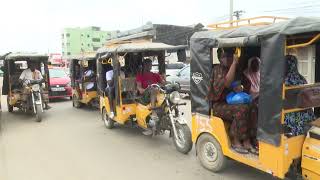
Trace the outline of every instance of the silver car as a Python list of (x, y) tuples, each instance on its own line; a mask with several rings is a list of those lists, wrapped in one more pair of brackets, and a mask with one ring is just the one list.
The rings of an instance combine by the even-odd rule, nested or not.
[(180, 92), (190, 94), (190, 65), (187, 65), (187, 66), (178, 71), (174, 74), (171, 74), (166, 77), (166, 80), (170, 82), (176, 82), (180, 84), (181, 88)]

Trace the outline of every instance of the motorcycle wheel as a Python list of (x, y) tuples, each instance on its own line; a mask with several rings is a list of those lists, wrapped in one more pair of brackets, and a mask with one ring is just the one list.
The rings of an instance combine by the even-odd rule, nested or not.
[(42, 115), (43, 113), (41, 109), (41, 105), (37, 104), (36, 107), (36, 115), (35, 113), (36, 117), (36, 122), (41, 122), (42, 120)]
[(176, 127), (178, 139), (174, 137), (176, 136), (174, 135), (172, 136), (173, 140), (175, 146), (178, 151), (184, 154), (187, 154), (191, 150), (193, 145), (192, 140), (191, 133), (190, 129), (187, 124), (183, 124), (177, 123), (175, 125)]

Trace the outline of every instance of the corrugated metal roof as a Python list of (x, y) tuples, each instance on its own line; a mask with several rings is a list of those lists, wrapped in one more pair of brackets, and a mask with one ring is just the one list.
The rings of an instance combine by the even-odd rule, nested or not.
[(162, 43), (144, 42), (136, 42), (138, 43), (132, 42), (132, 43), (118, 44), (106, 47), (101, 47), (103, 48), (98, 49), (97, 53), (114, 52), (135, 52), (152, 51), (171, 50), (175, 50), (187, 48), (184, 45), (180, 46), (174, 46)]

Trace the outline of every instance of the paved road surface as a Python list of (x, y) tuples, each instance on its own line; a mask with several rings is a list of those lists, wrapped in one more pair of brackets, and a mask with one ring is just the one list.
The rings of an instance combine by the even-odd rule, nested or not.
[(3, 110), (1, 119), (0, 150), (0, 180), (109, 180), (113, 179), (120, 180), (147, 180), (151, 179), (156, 180), (176, 180), (180, 179), (187, 180), (192, 180), (241, 179), (245, 180), (256, 179), (270, 179), (270, 176), (259, 171), (241, 164), (231, 161), (228, 163), (228, 167), (224, 172), (217, 174), (208, 171), (201, 167), (196, 158), (194, 149), (187, 155), (183, 155), (176, 151), (172, 142), (167, 136), (160, 136), (153, 138), (143, 136), (139, 130), (122, 127), (118, 127), (112, 130), (106, 129), (100, 119), (100, 114), (96, 111), (88, 109), (75, 109), (71, 107), (71, 102), (66, 100), (57, 101), (51, 104), (53, 108), (45, 114), (44, 121), (40, 123), (36, 123), (31, 116), (27, 116), (18, 112), (11, 114), (7, 112), (5, 102), (5, 97), (2, 97)]

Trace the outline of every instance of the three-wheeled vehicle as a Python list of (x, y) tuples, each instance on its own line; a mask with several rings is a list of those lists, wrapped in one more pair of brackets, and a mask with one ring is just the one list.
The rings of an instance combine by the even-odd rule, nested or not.
[(72, 99), (73, 107), (79, 108), (83, 105), (88, 105), (92, 107), (99, 108), (99, 103), (97, 91), (96, 68), (96, 62), (95, 53), (88, 53), (81, 55), (72, 57), (70, 60), (70, 72), (72, 91)]
[[(192, 139), (195, 144), (197, 156), (201, 164), (206, 168), (217, 173), (224, 168), (228, 158), (242, 163), (271, 174), (279, 178), (320, 179), (320, 133), (319, 120), (315, 121), (303, 135), (294, 136), (289, 132), (284, 119), (287, 113), (298, 112), (313, 108), (316, 116), (319, 117), (320, 79), (320, 18), (304, 18), (300, 17), (279, 23), (260, 27), (242, 27), (229, 30), (200, 32), (194, 34), (191, 39), (191, 73), (192, 117)], [(213, 61), (213, 55), (217, 48), (231, 48), (239, 48), (240, 62), (247, 60), (254, 55), (261, 58), (260, 77), (260, 90), (258, 106), (258, 118), (257, 137), (259, 150), (258, 154), (241, 154), (235, 151), (231, 146), (230, 136), (228, 132), (229, 124), (214, 114), (212, 110), (212, 104), (208, 99), (211, 75), (214, 68)], [(286, 65), (285, 56), (296, 51), (300, 51), (302, 55), (312, 55), (303, 57), (310, 60), (310, 74), (313, 73), (314, 81), (306, 85), (286, 86), (284, 82)]]
[[(33, 113), (36, 117), (36, 121), (39, 122), (42, 120), (42, 115), (49, 101), (48, 96), (49, 81), (48, 60), (48, 56), (40, 54), (32, 53), (12, 53), (7, 55), (4, 60), (4, 68), (3, 91), (2, 89), (3, 95), (7, 95), (7, 104), (9, 112), (13, 112), (15, 106), (16, 107), (25, 112), (29, 113)], [(24, 83), (19, 80), (22, 73), (29, 68), (27, 64), (33, 64), (36, 70), (40, 71), (43, 79), (25, 79)]]
[[(185, 46), (172, 46), (161, 43), (154, 43), (147, 41), (119, 41), (110, 44), (103, 48), (99, 49), (97, 54), (98, 82), (100, 97), (100, 109), (105, 126), (109, 129), (113, 128), (115, 123), (129, 125), (133, 127), (138, 127), (144, 130), (152, 131), (152, 135), (159, 135), (163, 134), (167, 131), (169, 131), (177, 150), (182, 153), (187, 153), (192, 149), (191, 131), (186, 122), (182, 117), (178, 107), (186, 103), (180, 102), (179, 85), (167, 83), (166, 85), (152, 84), (147, 87), (157, 89), (157, 96), (156, 107), (151, 107), (150, 102), (143, 101), (137, 92), (136, 75), (141, 72), (142, 64), (145, 58), (157, 60), (159, 64), (159, 71), (162, 76), (165, 76), (165, 64), (166, 52), (179, 52), (179, 59), (183, 59), (185, 50)], [(115, 102), (114, 111), (115, 115), (111, 119), (110, 112), (110, 101), (105, 91), (106, 85), (106, 72), (113, 69), (113, 78), (115, 89)], [(158, 121), (152, 120), (150, 116), (153, 110), (157, 112), (158, 117)], [(125, 75), (125, 77), (121, 76), (121, 70)], [(122, 63), (123, 67), (120, 67)]]

